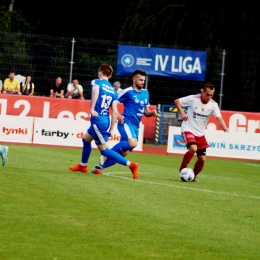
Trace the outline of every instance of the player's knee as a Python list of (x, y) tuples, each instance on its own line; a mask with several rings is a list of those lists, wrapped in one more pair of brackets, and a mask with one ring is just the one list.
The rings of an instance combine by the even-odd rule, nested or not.
[(195, 154), (197, 151), (197, 146), (193, 145), (189, 146), (189, 152), (193, 154)]
[(206, 158), (206, 156), (198, 156), (198, 161), (203, 162), (205, 162)]
[(128, 142), (132, 149), (134, 149), (137, 145), (137, 140), (135, 139), (129, 139)]

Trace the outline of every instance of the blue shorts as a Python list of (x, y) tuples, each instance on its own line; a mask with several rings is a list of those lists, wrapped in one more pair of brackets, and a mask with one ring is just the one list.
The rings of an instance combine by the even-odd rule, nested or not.
[(96, 118), (91, 118), (90, 123), (91, 121), (91, 125), (87, 131), (93, 138), (95, 142), (96, 145), (100, 145), (105, 143), (110, 137), (110, 131), (109, 133), (110, 125), (110, 120), (108, 116), (100, 116)]
[(137, 140), (138, 140), (139, 132), (139, 127), (137, 127), (134, 125), (128, 122), (124, 122), (123, 124), (118, 123), (117, 126), (119, 132), (121, 136), (121, 138), (120, 140), (124, 141), (128, 141), (128, 139), (133, 138)]

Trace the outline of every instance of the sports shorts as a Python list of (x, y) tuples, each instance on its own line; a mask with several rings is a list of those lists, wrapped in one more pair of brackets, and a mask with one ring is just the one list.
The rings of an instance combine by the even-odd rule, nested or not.
[(92, 136), (94, 140), (96, 145), (100, 145), (105, 143), (110, 137), (110, 131), (109, 133), (110, 127), (110, 120), (108, 116), (100, 116), (96, 118), (92, 117), (90, 121), (91, 121), (91, 125), (88, 129), (87, 132)]
[(208, 148), (209, 146), (208, 142), (206, 140), (205, 135), (201, 136), (196, 136), (192, 133), (187, 131), (182, 133), (182, 136), (188, 148), (189, 144), (196, 144), (197, 146), (197, 150), (202, 150)]
[(121, 138), (120, 140), (124, 141), (128, 141), (128, 139), (133, 138), (137, 140), (138, 140), (139, 132), (139, 127), (137, 127), (134, 125), (128, 122), (125, 122), (122, 124), (118, 122), (117, 127), (120, 134)]

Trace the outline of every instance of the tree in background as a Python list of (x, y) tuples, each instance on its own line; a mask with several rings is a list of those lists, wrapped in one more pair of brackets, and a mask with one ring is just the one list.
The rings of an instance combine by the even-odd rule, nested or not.
[(37, 26), (37, 24), (35, 25), (30, 24), (27, 20), (22, 14), (21, 10), (15, 10), (14, 5), (14, 0), (0, 0), (0, 31), (3, 32), (14, 32), (31, 33)]

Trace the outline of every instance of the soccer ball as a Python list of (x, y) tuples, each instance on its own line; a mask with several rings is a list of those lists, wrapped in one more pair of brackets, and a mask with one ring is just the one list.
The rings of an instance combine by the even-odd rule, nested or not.
[(180, 173), (180, 176), (181, 180), (186, 182), (191, 181), (193, 180), (195, 176), (194, 171), (190, 168), (183, 168)]

